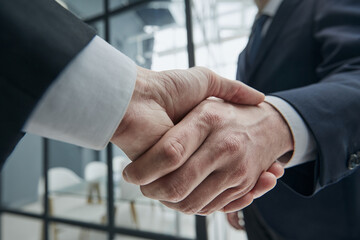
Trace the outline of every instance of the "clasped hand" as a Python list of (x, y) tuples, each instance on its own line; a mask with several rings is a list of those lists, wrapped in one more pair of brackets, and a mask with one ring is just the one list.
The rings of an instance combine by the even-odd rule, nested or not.
[[(275, 186), (277, 178), (281, 177), (284, 171), (282, 166), (275, 160), (293, 149), (292, 137), (287, 125), (281, 116), (273, 107), (263, 102), (265, 95), (239, 82), (225, 79), (205, 68), (196, 67), (188, 70), (178, 70), (159, 72), (138, 68), (138, 75), (135, 90), (126, 113), (111, 141), (122, 149), (133, 162), (126, 167), (123, 174), (126, 181), (139, 185), (145, 196), (159, 200), (166, 206), (188, 214), (206, 215), (216, 211), (232, 212), (243, 208)], [(207, 99), (211, 96), (217, 98)]]

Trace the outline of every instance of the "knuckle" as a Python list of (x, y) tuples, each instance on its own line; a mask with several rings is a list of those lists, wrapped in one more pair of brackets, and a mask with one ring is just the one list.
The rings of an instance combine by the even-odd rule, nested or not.
[(184, 214), (189, 215), (193, 215), (197, 213), (197, 211), (189, 207), (186, 207), (188, 208), (184, 211), (183, 212)]
[(200, 116), (200, 119), (206, 124), (212, 126), (217, 126), (221, 124), (223, 120), (223, 116), (220, 115), (217, 111), (213, 111), (211, 104), (205, 104), (203, 105), (202, 106), (202, 112)]
[(213, 213), (214, 211), (215, 210), (208, 209), (204, 209), (202, 210), (201, 211), (201, 215), (206, 216), (207, 216)]
[(208, 93), (213, 93), (211, 94), (217, 95), (220, 91), (221, 84), (219, 84), (219, 79), (217, 74), (211, 70), (205, 67), (194, 67), (193, 70), (195, 72), (198, 79), (203, 81), (207, 82), (207, 87)]
[(220, 146), (220, 150), (221, 148), (222, 152), (226, 152), (232, 154), (237, 154), (241, 153), (242, 148), (241, 147), (241, 141), (235, 136), (227, 136), (223, 141)]
[(244, 178), (240, 183), (237, 187), (234, 188), (234, 190), (233, 195), (238, 197), (239, 198), (243, 196), (251, 190), (253, 186), (252, 183), (252, 181), (248, 178)]
[(173, 203), (177, 203), (183, 200), (186, 196), (186, 189), (183, 184), (176, 181), (174, 182), (169, 184), (164, 188), (164, 194), (165, 200)]
[(196, 67), (197, 70), (202, 73), (205, 78), (206, 78), (208, 82), (208, 86), (209, 92), (216, 92), (216, 89), (218, 84), (216, 84), (217, 80), (216, 75), (213, 71), (205, 67)]
[(210, 69), (209, 69), (205, 67), (201, 66), (197, 66), (193, 68), (193, 69), (202, 73), (207, 76), (208, 76), (213, 73), (212, 72)]
[(236, 168), (235, 168), (233, 172), (230, 175), (231, 178), (234, 179), (234, 184), (238, 185), (242, 185), (247, 183), (246, 172), (247, 174), (247, 170), (244, 166), (240, 166)]
[(248, 178), (247, 176), (248, 172), (247, 168), (243, 165), (239, 165), (241, 166), (234, 166), (226, 171), (227, 173), (225, 177), (224, 175), (224, 181), (225, 181), (228, 188), (228, 193), (231, 194), (238, 191), (238, 187), (242, 188), (244, 186), (248, 183)]
[(248, 170), (245, 165), (240, 165), (234, 169), (233, 174), (232, 172), (233, 177), (236, 177), (243, 181), (246, 181), (246, 178), (245, 177)]
[(189, 215), (193, 215), (197, 213), (198, 211), (198, 209), (193, 207), (191, 203), (188, 202), (190, 201), (183, 200), (183, 201), (176, 203), (172, 203), (161, 201), (163, 203), (168, 207), (172, 209), (183, 213)]
[(200, 210), (194, 206), (190, 203), (184, 201), (184, 203), (181, 203), (180, 208), (181, 210), (179, 211), (184, 212), (182, 213), (189, 215), (193, 215), (195, 214)]
[(163, 148), (164, 157), (168, 160), (166, 161), (170, 166), (171, 167), (177, 167), (182, 164), (182, 160), (185, 154), (185, 148), (181, 141), (177, 138), (173, 138), (166, 142), (166, 143)]

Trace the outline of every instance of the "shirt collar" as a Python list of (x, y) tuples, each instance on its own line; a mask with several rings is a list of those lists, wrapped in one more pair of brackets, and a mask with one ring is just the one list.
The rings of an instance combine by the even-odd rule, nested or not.
[(266, 15), (270, 17), (274, 17), (280, 6), (283, 1), (284, 0), (269, 0), (269, 1), (265, 6), (261, 13), (259, 14), (263, 14)]

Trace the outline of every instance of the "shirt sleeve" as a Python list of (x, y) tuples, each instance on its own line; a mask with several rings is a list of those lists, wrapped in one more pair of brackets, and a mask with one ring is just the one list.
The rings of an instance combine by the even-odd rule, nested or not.
[(273, 96), (266, 96), (265, 101), (270, 104), (276, 109), (278, 110), (288, 124), (293, 136), (294, 142), (294, 151), (292, 156), (285, 166), (285, 168), (293, 167), (316, 159), (316, 150), (317, 148), (316, 143), (312, 134), (302, 119), (294, 108), (289, 104), (285, 101), (280, 98)]
[(107, 145), (125, 113), (133, 92), (135, 85), (137, 72), (135, 63), (123, 54), (114, 48), (97, 35), (72, 61), (60, 74), (41, 99), (22, 129), (26, 132), (39, 135), (48, 138), (66, 142), (88, 148), (100, 150)]

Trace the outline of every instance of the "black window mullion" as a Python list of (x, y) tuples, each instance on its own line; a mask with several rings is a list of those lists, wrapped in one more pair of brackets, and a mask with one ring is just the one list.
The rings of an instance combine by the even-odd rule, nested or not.
[[(193, 31), (192, 10), (192, 1), (190, 0), (184, 0), (185, 2), (185, 12), (186, 20), (187, 40), (188, 62), (189, 67), (193, 67), (196, 65), (195, 60), (195, 51), (193, 35)], [(207, 232), (206, 221), (206, 217), (204, 216), (195, 216), (196, 238), (198, 240), (206, 240), (208, 239)]]
[(43, 157), (42, 155), (43, 161), (43, 169), (44, 189), (44, 194), (43, 198), (44, 206), (43, 212), (44, 211), (43, 226), (43, 230), (42, 234), (45, 237), (41, 239), (48, 240), (49, 240), (49, 216), (50, 218), (49, 214), (49, 193), (48, 188), (49, 184), (48, 181), (49, 157), (49, 140), (44, 138), (43, 139)]
[(1, 172), (0, 173), (0, 240), (2, 240), (2, 222), (3, 210), (2, 212), (3, 206), (3, 200), (2, 196), (3, 186), (3, 176)]
[[(107, 153), (106, 155), (107, 157), (108, 172), (107, 177), (107, 202), (108, 230), (109, 228), (108, 235), (108, 240), (113, 240), (115, 237), (115, 224), (114, 207), (113, 176), (113, 166), (112, 162), (113, 156), (113, 151), (112, 146), (113, 145), (109, 144), (106, 149)], [(109, 14), (109, 0), (104, 0), (104, 10), (105, 16), (104, 14), (105, 30), (105, 40), (110, 43), (110, 35)]]
[(113, 177), (113, 163), (112, 165), (113, 151), (112, 146), (110, 143), (107, 148), (107, 161), (108, 169), (107, 190), (107, 205), (108, 227), (109, 231), (108, 234), (108, 238), (109, 240), (113, 240), (115, 237), (115, 223), (114, 208), (115, 210), (114, 201), (114, 195), (113, 188), (114, 190)]
[(186, 22), (187, 38), (187, 42), (188, 60), (188, 64), (190, 68), (195, 66), (195, 51), (193, 37), (193, 28), (192, 15), (191, 4), (191, 0), (184, 0), (185, 2), (185, 10)]
[(104, 12), (105, 16), (104, 14), (105, 28), (105, 40), (108, 42), (110, 42), (110, 32), (109, 28), (110, 30), (109, 19), (109, 0), (104, 0)]
[[(49, 192), (48, 188), (49, 184), (48, 174), (49, 166), (49, 140), (44, 138), (43, 141), (43, 158), (42, 156), (43, 164), (44, 192), (44, 213), (38, 216), (20, 211), (13, 211), (3, 206), (1, 200), (0, 207), (0, 217), (4, 212), (15, 214), (41, 219), (43, 222), (43, 230), (44, 240), (50, 240), (49, 227), (51, 222), (56, 222), (73, 225), (81, 225), (90, 229), (95, 229), (108, 232), (108, 239), (113, 240), (116, 234), (123, 234), (131, 236), (145, 237), (149, 239), (170, 239), (170, 235), (166, 235), (123, 228), (116, 228), (115, 223), (114, 209), (115, 205), (114, 195), (113, 168), (112, 162), (113, 156), (113, 146), (109, 144), (106, 151), (108, 169), (107, 180), (107, 211), (108, 221), (105, 226), (83, 223), (55, 217), (49, 215)], [(116, 15), (140, 5), (150, 2), (145, 0), (134, 3), (127, 6), (117, 8), (110, 11), (109, 6), (109, 0), (103, 0), (104, 8), (104, 14), (90, 19), (86, 19), (85, 22), (90, 23), (103, 19), (105, 23), (105, 40), (110, 43), (110, 17)], [(185, 0), (185, 12), (187, 36), (187, 46), (189, 67), (195, 66), (195, 51), (193, 39), (193, 28), (191, 8), (191, 0)], [(207, 240), (206, 218), (201, 216), (196, 216), (196, 240)], [(186, 239), (179, 236), (175, 236), (171, 239)], [(1, 173), (0, 176), (0, 190), (2, 190), (1, 182)], [(2, 200), (1, 195), (0, 191), (0, 199)], [(2, 227), (0, 221), (0, 229)]]

